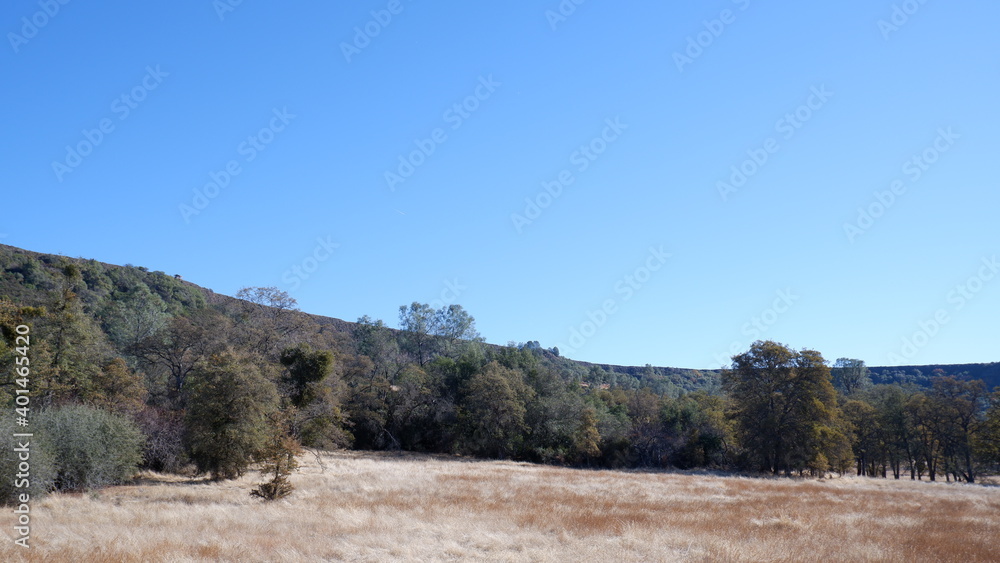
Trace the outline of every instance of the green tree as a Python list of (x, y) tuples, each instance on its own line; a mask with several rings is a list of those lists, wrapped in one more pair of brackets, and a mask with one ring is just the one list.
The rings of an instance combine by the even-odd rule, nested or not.
[(908, 398), (906, 405), (907, 424), (911, 430), (914, 444), (913, 452), (914, 468), (918, 479), (922, 478), (925, 470), (931, 481), (935, 481), (938, 471), (938, 464), (942, 457), (943, 446), (939, 430), (943, 424), (941, 413), (932, 399), (922, 392), (916, 392)]
[(388, 328), (382, 320), (373, 320), (367, 315), (359, 318), (353, 329), (352, 334), (356, 347), (357, 354), (368, 357), (374, 365), (372, 374), (391, 381), (403, 368), (406, 362), (392, 329)]
[(969, 483), (974, 483), (976, 478), (976, 465), (973, 459), (973, 446), (983, 425), (982, 415), (987, 397), (987, 388), (983, 381), (979, 380), (968, 381), (946, 376), (933, 378), (933, 387), (930, 397), (932, 406), (937, 412), (934, 418), (939, 439), (944, 444), (944, 450), (951, 462), (950, 469)]
[(275, 430), (268, 421), (277, 409), (278, 397), (274, 383), (264, 377), (255, 363), (230, 353), (215, 355), (191, 374), (190, 395), (186, 417), (187, 439), (190, 457), (200, 472), (211, 473), (213, 479), (232, 479), (241, 476), (265, 449)]
[(874, 476), (879, 460), (885, 463), (883, 433), (876, 408), (864, 401), (852, 399), (847, 401), (842, 408), (845, 418), (850, 424), (852, 449), (857, 463), (856, 471), (858, 476), (869, 475)]
[(404, 332), (401, 336), (401, 346), (422, 367), (432, 359), (433, 353), (435, 352), (433, 331), (435, 326), (435, 312), (429, 305), (413, 302), (409, 307), (401, 306), (399, 313), (400, 329)]
[(669, 446), (663, 431), (662, 416), (663, 398), (646, 389), (641, 389), (637, 391), (628, 391), (627, 396), (627, 412), (631, 425), (628, 436), (635, 463), (641, 466), (656, 467), (668, 465)]
[(849, 444), (838, 407), (829, 369), (818, 352), (810, 350), (795, 352), (785, 346), (772, 341), (756, 341), (747, 352), (734, 356), (731, 369), (723, 371), (723, 386), (729, 397), (738, 435), (751, 463), (760, 469), (777, 473), (815, 469), (821, 460), (840, 468), (849, 458)]
[(453, 304), (442, 308), (435, 313), (432, 329), (432, 334), (438, 337), (440, 353), (450, 357), (457, 357), (462, 354), (469, 343), (476, 343), (484, 341), (475, 327), (475, 320), (461, 305)]
[(989, 406), (984, 415), (982, 427), (974, 443), (977, 458), (992, 466), (994, 472), (1000, 473), (1000, 387), (996, 387), (990, 397)]
[(242, 347), (265, 358), (273, 359), (287, 342), (303, 330), (305, 323), (304, 317), (299, 311), (296, 300), (286, 292), (275, 287), (246, 287), (239, 290), (236, 295), (239, 300), (236, 312), (236, 339)]
[(307, 344), (301, 344), (295, 347), (286, 348), (280, 355), (280, 362), (285, 368), (281, 383), (281, 393), (289, 400), (291, 410), (289, 423), (291, 434), (301, 440), (304, 445), (315, 447), (333, 447), (345, 444), (348, 440), (342, 429), (344, 416), (341, 410), (341, 397), (343, 393), (343, 384), (339, 377), (331, 377), (334, 367), (334, 354), (326, 350), (314, 350)]
[(446, 393), (443, 370), (435, 369), (441, 364), (440, 359), (428, 365), (426, 370), (412, 364), (405, 367), (394, 380), (387, 397), (387, 412), (386, 431), (402, 448), (414, 450), (439, 451), (451, 451), (454, 441), (455, 412), (454, 397)]
[(838, 358), (831, 369), (834, 387), (845, 396), (852, 396), (858, 391), (867, 388), (872, 384), (868, 369), (864, 361), (856, 359), (844, 358)]
[(502, 366), (495, 361), (488, 364), (479, 372), (471, 376), (464, 388), (463, 398), (460, 403), (460, 418), (465, 431), (463, 436), (466, 449), (472, 454), (486, 457), (507, 458), (517, 450), (527, 429), (525, 425), (525, 404), (530, 398), (532, 391), (524, 382), (523, 375), (519, 372)]
[[(44, 309), (31, 307), (19, 307), (13, 302), (5, 298), (0, 298), (0, 366), (14, 366), (17, 357), (15, 349), (19, 345), (17, 341), (18, 333), (16, 329), (27, 321), (46, 314)], [(0, 405), (5, 405), (14, 400), (16, 384), (14, 377), (0, 378)], [(26, 361), (36, 362), (35, 353)], [(35, 336), (35, 343), (39, 342)]]
[(115, 358), (102, 365), (100, 370), (94, 374), (90, 392), (82, 397), (84, 402), (107, 411), (134, 417), (144, 408), (147, 391), (140, 376), (128, 367), (125, 361), (121, 358)]
[(402, 347), (422, 367), (439, 354), (443, 354), (454, 359), (463, 354), (468, 343), (481, 342), (482, 338), (476, 330), (474, 318), (459, 305), (446, 306), (436, 311), (428, 305), (414, 302), (408, 307), (401, 305), (399, 313)]
[(36, 355), (32, 362), (35, 388), (40, 403), (45, 406), (66, 404), (80, 399), (93, 391), (94, 380), (99, 374), (102, 365), (112, 354), (111, 349), (103, 332), (86, 312), (77, 294), (73, 291), (72, 286), (79, 278), (74, 269), (66, 268), (69, 273), (61, 288), (55, 291), (47, 308), (48, 314), (39, 319), (32, 331), (38, 338), (40, 345), (32, 345), (32, 352)]
[(347, 398), (345, 406), (354, 446), (361, 449), (379, 449), (387, 447), (399, 447), (399, 442), (387, 428), (390, 408), (390, 396), (392, 392), (392, 384), (386, 376), (375, 369), (373, 362), (366, 356), (357, 356), (346, 362), (343, 368), (344, 378), (347, 385)]
[(157, 333), (168, 322), (167, 306), (159, 296), (152, 293), (145, 284), (137, 281), (137, 284), (125, 290), (119, 290), (108, 296), (102, 314), (104, 328), (111, 340), (121, 350), (132, 352), (139, 343)]
[(301, 407), (315, 399), (313, 388), (314, 385), (324, 380), (333, 371), (334, 357), (332, 352), (324, 350), (313, 350), (309, 344), (301, 344), (295, 347), (286, 348), (280, 355), (279, 361), (286, 369), (283, 379), (283, 391), (294, 406)]
[(587, 407), (580, 412), (578, 423), (572, 435), (572, 447), (570, 451), (571, 461), (579, 462), (587, 461), (600, 455), (601, 436), (598, 427), (598, 419), (595, 409)]
[(684, 469), (715, 464), (721, 461), (727, 433), (721, 398), (700, 391), (673, 399), (665, 399), (661, 412), (663, 430), (668, 446), (668, 460), (671, 465)]
[(863, 393), (863, 400), (874, 407), (876, 411), (876, 424), (880, 430), (882, 445), (886, 457), (896, 479), (900, 478), (903, 462), (907, 463), (911, 474), (911, 479), (915, 479), (914, 448), (913, 431), (906, 416), (906, 404), (910, 393), (897, 384), (886, 384), (869, 386)]
[(135, 348), (135, 354), (142, 360), (140, 364), (157, 384), (150, 386), (150, 391), (155, 393), (157, 403), (163, 403), (175, 409), (183, 409), (188, 376), (213, 354), (220, 353), (226, 348), (225, 340), (229, 333), (229, 324), (225, 318), (210, 310), (202, 310), (187, 316), (174, 317), (156, 333), (140, 342)]

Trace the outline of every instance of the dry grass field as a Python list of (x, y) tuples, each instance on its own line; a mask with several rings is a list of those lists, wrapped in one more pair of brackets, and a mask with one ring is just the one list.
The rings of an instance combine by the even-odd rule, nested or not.
[(303, 458), (303, 469), (292, 478), (297, 489), (289, 499), (266, 504), (247, 495), (258, 475), (222, 484), (147, 473), (135, 484), (84, 495), (52, 495), (32, 507), (31, 548), (13, 545), (13, 513), (5, 508), (0, 519), (7, 535), (0, 549), (1, 561), (61, 562), (176, 561), (430, 561), (461, 560), (530, 561), (1000, 561), (1000, 487), (850, 478), (821, 480), (758, 479), (698, 474), (575, 470), (508, 462), (480, 462), (432, 456), (343, 452)]

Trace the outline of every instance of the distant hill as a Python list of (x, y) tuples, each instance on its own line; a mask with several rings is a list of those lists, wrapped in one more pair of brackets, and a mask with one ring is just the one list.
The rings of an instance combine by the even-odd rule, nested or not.
[(979, 379), (984, 381), (990, 389), (1000, 385), (1000, 362), (989, 363), (938, 365), (899, 366), (891, 367), (868, 367), (874, 383), (915, 383), (922, 386), (930, 385), (930, 378), (937, 374), (952, 375), (965, 379), (974, 380)]
[[(134, 265), (119, 266), (87, 259), (40, 253), (0, 244), (0, 298), (6, 297), (21, 305), (43, 305), (50, 291), (57, 287), (60, 272), (68, 265), (74, 265), (81, 273), (88, 289), (80, 297), (89, 313), (97, 315), (96, 305), (124, 287), (141, 284), (160, 297), (173, 313), (177, 314), (206, 305), (230, 305), (238, 300), (185, 281), (179, 276)], [(554, 349), (544, 349), (536, 341), (517, 344), (529, 349), (539, 358), (541, 364), (560, 373), (567, 379), (589, 384), (633, 388), (646, 387), (657, 392), (673, 394), (702, 390), (714, 392), (719, 390), (721, 371), (649, 366), (624, 366), (583, 362), (559, 356)], [(874, 383), (909, 382), (927, 386), (935, 372), (986, 381), (990, 387), (1000, 386), (1000, 363), (982, 364), (869, 367)], [(344, 338), (352, 338), (356, 323), (336, 318), (304, 313), (322, 330), (340, 334)]]

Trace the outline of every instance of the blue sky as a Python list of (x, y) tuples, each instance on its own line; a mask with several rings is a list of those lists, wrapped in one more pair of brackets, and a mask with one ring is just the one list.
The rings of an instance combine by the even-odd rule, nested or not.
[(134, 4), (11, 0), (1, 8), (4, 121), (0, 242), (39, 251), (164, 270), (230, 296), (243, 286), (277, 286), (294, 296), (303, 310), (353, 321), (365, 313), (396, 326), (399, 306), (414, 301), (465, 306), (489, 342), (538, 340), (572, 358), (605, 363), (713, 368), (760, 337), (880, 365), (998, 361), (1000, 296), (996, 221), (1000, 114), (997, 110), (999, 5), (985, 1), (775, 3), (717, 0), (676, 7), (660, 2), (526, 2), (447, 5), (416, 0), (319, 3), (210, 0)]

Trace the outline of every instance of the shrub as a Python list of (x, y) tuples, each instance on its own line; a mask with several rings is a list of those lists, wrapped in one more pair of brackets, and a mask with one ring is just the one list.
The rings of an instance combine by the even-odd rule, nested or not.
[(136, 426), (126, 418), (102, 410), (80, 405), (71, 405), (43, 412), (37, 418), (37, 435), (41, 445), (53, 453), (55, 468), (54, 485), (57, 490), (74, 491), (91, 489), (121, 483), (132, 477), (142, 459), (142, 451), (145, 439)]
[[(38, 499), (51, 489), (54, 478), (54, 466), (51, 452), (38, 440), (33, 437), (26, 439), (13, 437), (13, 433), (26, 433), (26, 428), (15, 426), (13, 417), (5, 416), (0, 419), (0, 492), (0, 503), (8, 505), (14, 504), (20, 494), (28, 493), (31, 499)], [(29, 465), (26, 477), (17, 477), (23, 467), (18, 468), (22, 461)], [(28, 452), (14, 450), (26, 444)], [(25, 456), (29, 459), (20, 459)]]
[(289, 480), (290, 475), (298, 468), (296, 457), (301, 451), (300, 445), (295, 439), (288, 436), (277, 436), (272, 440), (272, 444), (261, 454), (262, 466), (260, 470), (263, 476), (270, 477), (269, 481), (260, 484), (250, 492), (251, 496), (260, 498), (266, 501), (276, 500), (287, 496), (292, 492), (293, 487)]

